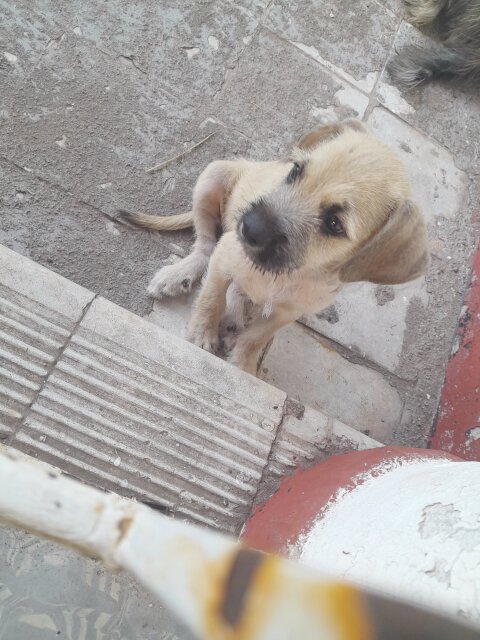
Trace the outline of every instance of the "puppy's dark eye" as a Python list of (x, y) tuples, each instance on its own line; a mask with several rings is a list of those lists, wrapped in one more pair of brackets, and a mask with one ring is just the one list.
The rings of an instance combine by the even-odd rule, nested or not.
[(304, 163), (295, 162), (294, 161), (293, 166), (288, 175), (286, 180), (289, 184), (294, 182), (300, 177), (302, 173), (304, 168)]
[(325, 218), (324, 223), (327, 232), (333, 235), (344, 235), (344, 229), (342, 223), (336, 215), (330, 215)]
[(332, 236), (345, 236), (347, 235), (341, 220), (338, 215), (339, 213), (344, 212), (348, 209), (348, 205), (345, 203), (335, 203), (331, 204), (323, 204), (320, 208), (320, 214), (321, 230), (326, 234)]

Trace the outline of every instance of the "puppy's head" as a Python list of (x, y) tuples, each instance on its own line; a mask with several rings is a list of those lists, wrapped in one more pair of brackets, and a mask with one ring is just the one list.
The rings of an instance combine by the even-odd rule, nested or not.
[(280, 273), (300, 268), (335, 269), (343, 282), (366, 281), (388, 284), (405, 282), (422, 275), (428, 263), (425, 226), (417, 209), (409, 200), (409, 185), (401, 164), (392, 152), (369, 133), (361, 123), (353, 120), (319, 127), (305, 136), (294, 149), (289, 162), (278, 163), (274, 169), (267, 168), (271, 176), (258, 179), (262, 184), (261, 194), (244, 208), (238, 222), (237, 231), (246, 253), (255, 266), (264, 271)]

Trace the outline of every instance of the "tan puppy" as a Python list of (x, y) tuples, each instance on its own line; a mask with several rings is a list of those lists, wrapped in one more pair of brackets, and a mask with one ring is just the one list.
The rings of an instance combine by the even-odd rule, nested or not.
[[(254, 162), (244, 160), (212, 162), (202, 173), (194, 189), (192, 213), (161, 217), (122, 212), (122, 217), (138, 225), (159, 230), (171, 230), (195, 226), (196, 240), (191, 254), (178, 263), (164, 267), (155, 275), (148, 289), (149, 294), (158, 298), (188, 292), (207, 270), (206, 277), (193, 309), (187, 332), (188, 340), (213, 353), (219, 347), (219, 326), (226, 309), (227, 289), (237, 311), (236, 324), (242, 326), (242, 298), (248, 298), (263, 310), (258, 318), (239, 335), (230, 357), (232, 363), (254, 374), (259, 354), (277, 330), (308, 312), (317, 312), (331, 304), (343, 283), (362, 281), (386, 284), (403, 283), (424, 274), (428, 261), (425, 225), (419, 212), (409, 199), (409, 185), (402, 165), (389, 148), (377, 141), (359, 121), (349, 120), (340, 123), (322, 125), (302, 138), (288, 161)], [(216, 231), (220, 226), (224, 233), (217, 243)]]

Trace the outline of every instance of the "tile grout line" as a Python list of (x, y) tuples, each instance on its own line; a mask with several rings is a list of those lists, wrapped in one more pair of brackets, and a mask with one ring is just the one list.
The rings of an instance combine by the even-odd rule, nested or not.
[(373, 360), (362, 356), (354, 350), (350, 350), (347, 346), (313, 329), (301, 321), (297, 321), (296, 323), (302, 331), (321, 344), (326, 342), (333, 348), (338, 355), (352, 364), (364, 367), (377, 372), (384, 377), (391, 386), (404, 393), (415, 387), (417, 381), (403, 378), (390, 371), (385, 367)]
[(462, 173), (470, 179), (471, 167), (468, 170), (460, 168), (457, 164), (457, 159), (455, 156), (453, 151), (446, 146), (446, 144), (431, 135), (414, 124), (408, 121), (398, 114), (392, 111), (381, 102), (377, 102), (372, 109), (372, 113), (375, 108), (381, 109), (410, 129), (426, 139), (433, 145), (437, 146), (443, 151), (447, 153), (452, 159), (453, 164), (457, 170)]
[(25, 421), (34, 405), (43, 391), (52, 374), (55, 370), (59, 361), (63, 355), (66, 349), (70, 344), (73, 337), (77, 331), (86, 315), (93, 303), (99, 296), (99, 294), (94, 294), (92, 298), (86, 303), (72, 329), (61, 348), (59, 350), (49, 370), (45, 375), (39, 389), (35, 393), (32, 399), (24, 409), (18, 425), (12, 432), (6, 440), (5, 445), (14, 446), (14, 442), (18, 434), (22, 430)]
[(377, 100), (375, 94), (376, 89), (383, 75), (393, 49), (395, 45), (395, 40), (404, 21), (401, 18), (384, 64), (371, 91), (367, 92), (356, 85), (336, 71), (324, 65), (320, 61), (309, 55), (296, 46), (286, 38), (272, 30), (267, 26), (263, 26), (272, 36), (291, 47), (300, 52), (303, 56), (312, 61), (322, 69), (336, 79), (346, 84), (360, 93), (369, 99), (369, 103), (361, 119), (365, 122), (375, 108), (381, 108), (396, 119), (424, 137), (432, 143), (437, 145), (451, 155), (456, 168), (467, 175), (470, 173), (465, 170), (457, 166), (453, 153), (446, 145), (436, 138), (432, 136), (415, 125), (409, 122)]
[[(384, 74), (390, 58), (391, 54), (395, 47), (395, 42), (397, 37), (404, 22), (403, 18), (400, 18), (399, 23), (396, 30), (386, 56), (385, 61), (381, 69), (369, 95), (369, 100), (363, 116), (362, 121), (366, 122), (370, 116), (373, 110), (379, 103), (376, 97), (377, 89), (381, 81)], [(386, 110), (390, 112), (389, 108)]]

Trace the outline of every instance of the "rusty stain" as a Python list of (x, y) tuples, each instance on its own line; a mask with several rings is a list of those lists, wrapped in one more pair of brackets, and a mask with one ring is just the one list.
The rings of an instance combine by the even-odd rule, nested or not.
[(354, 588), (347, 585), (336, 583), (329, 583), (313, 589), (314, 593), (312, 600), (312, 604), (317, 607), (322, 600), (325, 602), (327, 614), (330, 613), (332, 627), (336, 630), (339, 640), (372, 640), (375, 636), (372, 623), (365, 604), (362, 594)]
[[(203, 598), (204, 603), (203, 638), (210, 640), (253, 640), (264, 636), (269, 638), (273, 630), (286, 621), (288, 631), (307, 632), (308, 637), (322, 637), (322, 633), (336, 640), (371, 640), (375, 637), (372, 623), (360, 592), (352, 587), (329, 581), (321, 582), (307, 580), (302, 576), (290, 571), (290, 565), (277, 557), (259, 552), (241, 548), (205, 564), (202, 574)], [(290, 609), (291, 615), (285, 615)]]
[(241, 617), (243, 610), (244, 601), (252, 579), (262, 559), (263, 554), (258, 551), (247, 549), (240, 549), (235, 557), (227, 579), (221, 613), (226, 622), (232, 626), (236, 625)]
[[(223, 570), (223, 580), (215, 582), (217, 593), (212, 599), (205, 618), (205, 629), (204, 638), (210, 640), (252, 640), (265, 636), (270, 638), (269, 631), (278, 624), (278, 618), (285, 618), (285, 611), (295, 610), (294, 601), (303, 613), (297, 620), (302, 630), (307, 628), (319, 636), (328, 627), (327, 622), (318, 614), (323, 601), (316, 601), (316, 607), (309, 608), (309, 597), (313, 592), (311, 583), (307, 583), (308, 589), (303, 580), (292, 576), (285, 568), (285, 563), (276, 556), (258, 553), (256, 566), (250, 573), (243, 595), (236, 623), (232, 626), (225, 620), (223, 607), (225, 602), (227, 587), (231, 573), (238, 570), (235, 566), (235, 561), (241, 556), (244, 561), (251, 562), (250, 558), (246, 555), (237, 552), (229, 557), (222, 558)], [(351, 640), (348, 636), (337, 635), (338, 640)], [(366, 636), (357, 636), (354, 640), (367, 640)]]
[(124, 516), (118, 523), (117, 527), (119, 532), (119, 537), (118, 542), (121, 542), (126, 535), (129, 529), (133, 522), (133, 517), (131, 516)]
[(104, 508), (104, 505), (100, 502), (99, 502), (95, 505), (94, 509), (95, 513), (99, 514), (103, 512)]
[[(214, 578), (211, 584), (211, 591), (205, 602), (204, 631), (203, 638), (210, 640), (246, 640), (258, 637), (258, 633), (273, 612), (274, 596), (277, 589), (277, 584), (271, 580), (269, 566), (278, 559), (255, 551), (255, 562), (254, 564), (252, 552), (239, 548), (209, 564), (206, 568), (206, 573)], [(233, 601), (228, 606), (236, 610), (235, 622), (231, 624), (225, 617), (225, 610), (228, 601), (233, 596)], [(239, 574), (245, 572), (243, 579), (243, 593), (239, 594), (242, 586), (239, 582), (233, 589), (239, 589), (237, 594), (232, 593), (232, 574), (234, 581), (239, 580)]]
[(200, 597), (203, 602), (203, 625), (204, 631), (202, 637), (211, 640), (236, 638), (231, 626), (227, 624), (221, 612), (223, 603), (225, 599), (224, 595), (230, 572), (238, 552), (238, 547), (229, 552), (212, 561), (206, 562), (201, 572), (202, 581), (200, 585), (196, 584)]
[(280, 596), (285, 579), (281, 574), (280, 559), (271, 555), (264, 555), (262, 561), (254, 575), (244, 601), (244, 612), (238, 626), (238, 636), (235, 636), (235, 640), (245, 640), (259, 637), (262, 629), (266, 626), (269, 620), (275, 617), (275, 610), (282, 604)]

